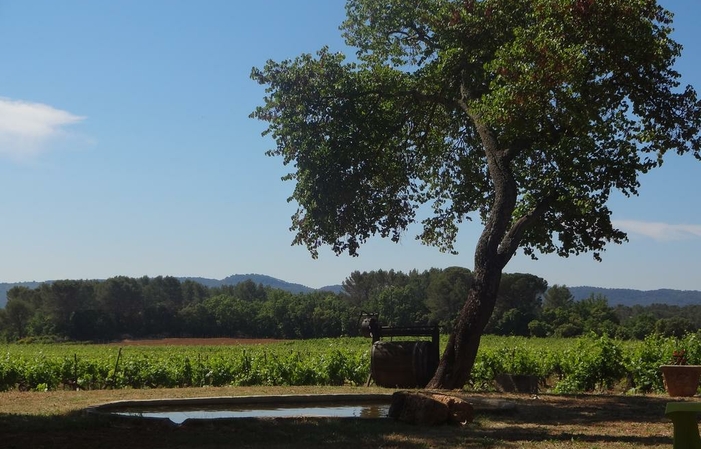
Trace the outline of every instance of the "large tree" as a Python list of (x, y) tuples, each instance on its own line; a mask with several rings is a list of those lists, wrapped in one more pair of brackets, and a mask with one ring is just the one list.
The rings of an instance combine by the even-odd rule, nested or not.
[(475, 248), (473, 282), (430, 387), (457, 388), (466, 383), (478, 349), (480, 337), (494, 306), (502, 271), (519, 247), (526, 254), (555, 253), (564, 256), (590, 251), (598, 260), (606, 242), (624, 243), (626, 234), (612, 225), (607, 201), (612, 191), (635, 196), (641, 174), (661, 165), (666, 152), (699, 154), (701, 107), (691, 86), (681, 90), (673, 65), (682, 48), (671, 37), (672, 14), (650, 0), (347, 0), (347, 19), (341, 26), (347, 44), (358, 49), (352, 62), (328, 49), (253, 69), (251, 77), (268, 88), (264, 103), (251, 116), (268, 122), (267, 133), (276, 140), (276, 148), (268, 152), (293, 168), (285, 179), (296, 182), (291, 199), (300, 206), (292, 218), (295, 244), (305, 244), (314, 257), (321, 246), (330, 245), (336, 253), (356, 255), (361, 244), (375, 234), (397, 240), (412, 222), (419, 221), (424, 225), (418, 239), (452, 253), (460, 223), (477, 216), (485, 226)]

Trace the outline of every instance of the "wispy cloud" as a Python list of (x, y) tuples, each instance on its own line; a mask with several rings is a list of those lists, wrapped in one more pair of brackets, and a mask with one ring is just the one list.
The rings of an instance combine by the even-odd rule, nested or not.
[(640, 235), (652, 238), (659, 241), (686, 240), (690, 239), (701, 238), (701, 225), (672, 224), (657, 222), (647, 222), (627, 220), (613, 221), (613, 225), (626, 232)]
[(0, 156), (6, 156), (16, 159), (25, 159), (47, 150), (58, 140), (64, 137), (69, 133), (63, 128), (83, 121), (85, 117), (78, 116), (45, 104), (13, 100), (0, 97)]

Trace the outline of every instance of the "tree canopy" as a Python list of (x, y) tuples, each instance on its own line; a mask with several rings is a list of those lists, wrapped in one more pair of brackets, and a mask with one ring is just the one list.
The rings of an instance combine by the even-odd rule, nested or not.
[[(359, 333), (358, 318), (361, 312), (378, 312), (380, 324), (393, 326), (438, 325), (443, 334), (453, 331), (456, 318), (473, 281), (473, 272), (460, 266), (443, 269), (412, 270), (407, 273), (391, 271), (352, 272), (346, 280), (341, 293), (323, 292), (295, 293), (256, 283), (250, 279), (237, 284), (208, 287), (191, 280), (180, 281), (173, 277), (137, 278), (116, 277), (104, 281), (88, 280), (63, 280), (40, 284), (35, 289), (17, 285), (9, 290), (7, 306), (0, 309), (0, 341), (104, 341), (125, 338), (202, 337), (307, 338), (355, 336)], [(595, 293), (576, 302), (566, 286), (551, 286), (539, 300), (548, 282), (531, 274), (506, 272), (502, 277), (493, 314), (485, 330), (485, 334), (572, 337), (594, 334), (624, 339), (643, 339), (650, 335), (677, 336), (701, 329), (701, 305), (684, 306), (661, 304), (610, 307), (606, 296)], [(120, 315), (122, 301), (132, 310), (127, 314)], [(670, 291), (668, 298), (674, 300), (674, 291)]]
[(531, 0), (448, 1), (444, 0), (402, 1), (352, 0), (347, 3), (348, 17), (342, 28), (348, 43), (358, 47), (357, 62), (346, 62), (346, 56), (323, 48), (315, 57), (309, 54), (281, 62), (270, 61), (251, 75), (269, 88), (265, 102), (253, 115), (267, 121), (278, 146), (270, 154), (282, 156), (286, 164), (295, 163), (289, 178), (297, 182), (292, 198), (301, 205), (293, 220), (297, 243), (306, 244), (314, 253), (323, 243), (355, 255), (361, 243), (374, 233), (396, 239), (416, 217), (419, 203), (432, 203), (434, 215), (424, 219), (423, 241), (452, 251), (458, 224), (476, 212), (486, 221), (495, 207), (495, 180), (490, 178), (490, 153), (499, 153), (511, 192), (504, 255), (514, 250), (506, 243), (519, 240), (525, 250), (567, 254), (602, 249), (606, 241), (622, 242), (626, 235), (612, 226), (606, 201), (614, 188), (628, 195), (637, 193), (639, 175), (660, 164), (666, 151), (699, 153), (699, 106), (693, 89), (677, 90), (679, 76), (671, 67), (682, 48), (669, 38), (671, 15), (653, 1)]
[(457, 338), (448, 345), (449, 371), (442, 363), (433, 386), (457, 387), (467, 379), (481, 334), (492, 312), (502, 270), (518, 249), (534, 257), (543, 252), (567, 256), (589, 251), (598, 259), (607, 242), (624, 243), (626, 234), (612, 225), (607, 201), (614, 190), (627, 196), (637, 194), (640, 175), (662, 164), (666, 152), (691, 153), (699, 159), (701, 106), (692, 87), (682, 88), (673, 66), (682, 49), (671, 37), (672, 14), (651, 0), (347, 0), (347, 17), (341, 28), (347, 44), (358, 49), (352, 61), (324, 47), (315, 55), (306, 54), (283, 62), (268, 61), (262, 69), (254, 68), (251, 77), (268, 88), (264, 102), (251, 116), (268, 122), (267, 132), (277, 143), (269, 153), (293, 168), (286, 179), (296, 182), (292, 198), (299, 206), (291, 221), (296, 243), (305, 245), (315, 257), (322, 245), (330, 245), (335, 252), (357, 255), (360, 245), (375, 234), (397, 241), (410, 224), (418, 220), (424, 225), (418, 239), (452, 253), (460, 223), (478, 217), (485, 226), (474, 255), (474, 281), (456, 328)]

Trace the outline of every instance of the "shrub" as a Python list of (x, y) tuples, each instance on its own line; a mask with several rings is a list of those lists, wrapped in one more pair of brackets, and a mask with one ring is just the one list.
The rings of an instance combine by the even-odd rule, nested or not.
[(584, 338), (580, 340), (574, 349), (565, 350), (562, 367), (564, 378), (555, 385), (554, 391), (558, 393), (570, 393), (599, 390), (607, 390), (624, 377), (626, 371), (622, 349), (618, 343), (605, 335), (598, 338)]

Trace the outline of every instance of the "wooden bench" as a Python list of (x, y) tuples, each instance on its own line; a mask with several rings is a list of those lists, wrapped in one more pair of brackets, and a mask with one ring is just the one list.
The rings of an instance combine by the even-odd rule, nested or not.
[(697, 418), (697, 414), (701, 412), (701, 402), (671, 402), (666, 405), (665, 415), (669, 417), (673, 423), (673, 445), (674, 449), (701, 449), (701, 440), (699, 433)]

